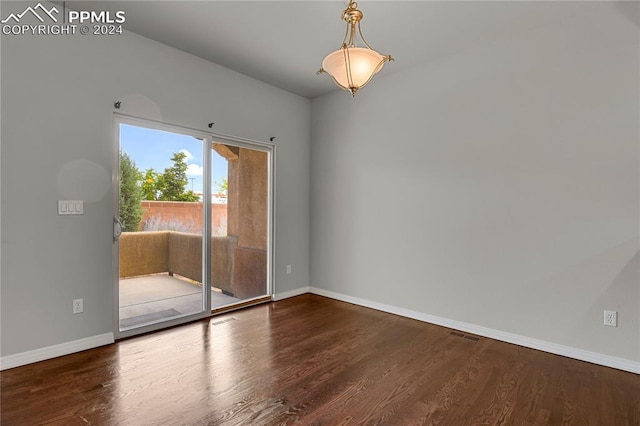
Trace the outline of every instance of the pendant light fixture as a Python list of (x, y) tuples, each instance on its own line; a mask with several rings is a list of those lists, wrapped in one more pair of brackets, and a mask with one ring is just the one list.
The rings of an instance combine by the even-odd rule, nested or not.
[[(322, 66), (317, 74), (326, 73), (330, 75), (338, 86), (348, 91), (354, 96), (358, 90), (366, 85), (373, 77), (379, 71), (383, 68), (385, 62), (394, 60), (390, 55), (382, 55), (371, 48), (362, 35), (360, 25), (363, 15), (361, 11), (357, 9), (358, 5), (355, 1), (351, 0), (346, 8), (342, 13), (341, 18), (348, 24), (341, 48), (327, 55), (322, 62)], [(358, 47), (356, 40), (359, 34), (363, 47)]]

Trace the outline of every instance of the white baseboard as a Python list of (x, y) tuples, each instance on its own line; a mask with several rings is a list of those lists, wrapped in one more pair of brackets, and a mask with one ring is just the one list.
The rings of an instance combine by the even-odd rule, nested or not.
[(640, 375), (640, 362), (598, 353), (550, 342), (467, 323), (436, 316), (380, 303), (314, 287), (310, 287), (309, 292), (334, 299), (413, 319), (454, 329), (517, 345), (596, 364), (634, 373)]
[[(563, 356), (638, 374), (640, 374), (640, 362), (584, 350), (489, 328), (414, 311), (347, 295), (314, 287), (302, 287), (290, 291), (274, 294), (272, 300), (277, 301), (307, 293), (311, 293), (393, 314), (482, 336)], [(112, 332), (90, 337), (47, 347), (21, 353), (0, 357), (0, 370), (5, 370), (109, 344), (114, 343), (114, 336)]]
[(103, 334), (51, 346), (11, 355), (5, 356), (0, 358), (0, 371), (54, 358), (65, 355), (97, 347), (114, 343), (114, 333)]
[(276, 301), (281, 300), (292, 297), (308, 293), (310, 293), (310, 287), (306, 286), (308, 287), (303, 287), (289, 291), (274, 294), (272, 298), (272, 300)]

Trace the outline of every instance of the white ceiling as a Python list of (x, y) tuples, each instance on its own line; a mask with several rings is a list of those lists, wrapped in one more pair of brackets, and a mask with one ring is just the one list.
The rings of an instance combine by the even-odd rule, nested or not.
[[(75, 10), (110, 11), (124, 10), (126, 14), (125, 29), (192, 54), (302, 96), (312, 98), (338, 89), (327, 75), (316, 75), (324, 55), (339, 47), (346, 27), (339, 17), (347, 1), (264, 1), (67, 1), (66, 6)], [(527, 1), (390, 1), (362, 0), (359, 5), (364, 14), (362, 31), (370, 45), (383, 54), (391, 54), (395, 59), (379, 75), (396, 72), (426, 61), (434, 61), (468, 48), (498, 40), (520, 32), (546, 26), (562, 24), (565, 19), (583, 15), (587, 19), (596, 19), (602, 11), (622, 13), (638, 25), (638, 3), (626, 3)]]

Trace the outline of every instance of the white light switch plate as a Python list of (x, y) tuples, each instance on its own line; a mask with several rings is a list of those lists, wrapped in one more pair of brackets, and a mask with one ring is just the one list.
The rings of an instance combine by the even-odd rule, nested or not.
[(82, 215), (84, 211), (83, 200), (58, 200), (58, 215)]

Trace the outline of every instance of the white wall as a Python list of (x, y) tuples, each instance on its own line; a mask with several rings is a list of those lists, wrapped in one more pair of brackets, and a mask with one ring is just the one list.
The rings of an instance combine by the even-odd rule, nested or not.
[[(326, 291), (539, 340), (640, 362), (639, 187), (639, 29), (610, 6), (605, 4), (594, 13), (563, 20), (562, 26), (541, 28), (424, 64), (407, 72), (393, 73), (393, 62), (353, 99), (347, 93), (334, 93), (312, 100), (311, 255), (311, 286)], [(609, 328), (602, 325), (604, 308), (618, 311), (619, 327)]]
[[(277, 148), (276, 291), (280, 293), (309, 285), (309, 209), (310, 101), (137, 35), (129, 33), (115, 36), (1, 36), (2, 179), (1, 352), (2, 357), (112, 332), (113, 288), (111, 223), (114, 188), (110, 180), (114, 169), (113, 104), (119, 100), (123, 102), (122, 112), (204, 130), (209, 122), (216, 122), (213, 131), (266, 142), (274, 135)], [(84, 216), (57, 216), (57, 199), (84, 199)], [(84, 298), (84, 315), (71, 315), (71, 301), (75, 298)], [(3, 16), (24, 10), (24, 3), (12, 4), (3, 2)], [(285, 275), (285, 264), (293, 264), (293, 274)]]

